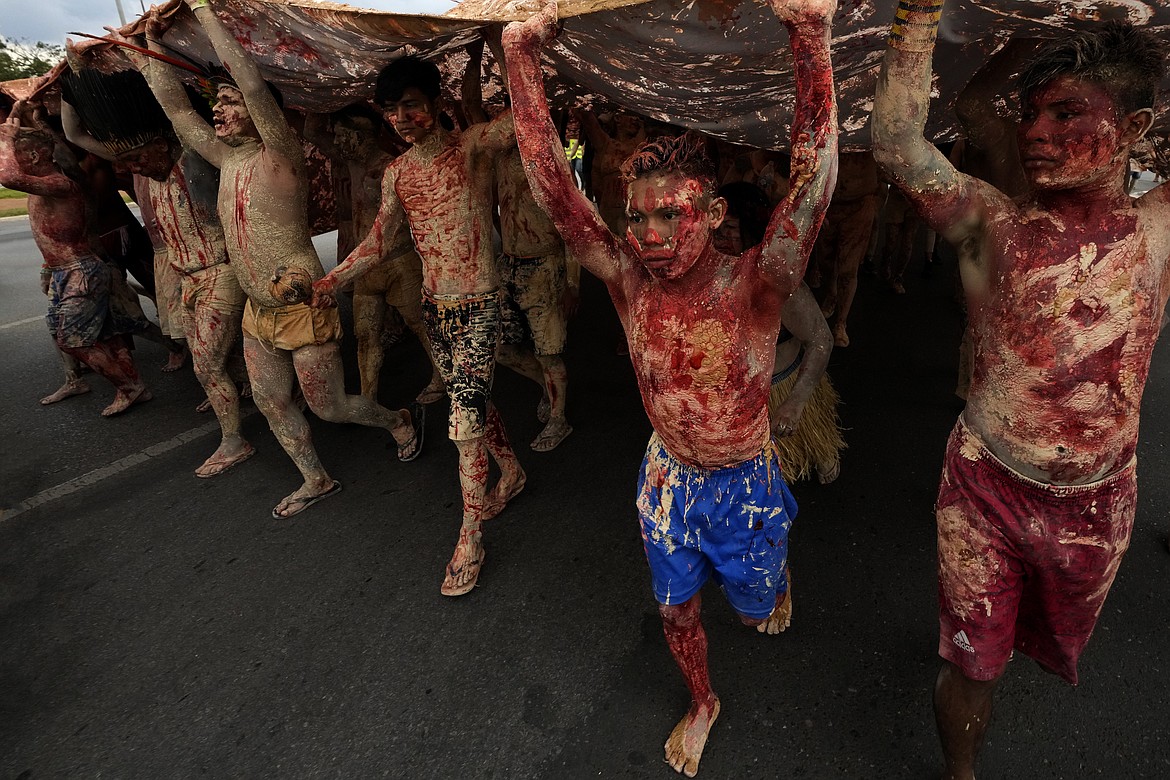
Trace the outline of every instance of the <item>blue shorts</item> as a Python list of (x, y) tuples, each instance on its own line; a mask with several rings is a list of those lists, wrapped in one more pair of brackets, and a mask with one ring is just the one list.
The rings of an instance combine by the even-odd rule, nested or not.
[(773, 611), (777, 597), (787, 590), (786, 564), (788, 532), (798, 507), (782, 476), (774, 443), (770, 441), (757, 457), (734, 466), (712, 470), (690, 466), (669, 455), (656, 433), (650, 438), (639, 482), (638, 508), (642, 534), (655, 595), (660, 604), (683, 604), (702, 588), (709, 577), (714, 576), (734, 609), (743, 617), (765, 620)]

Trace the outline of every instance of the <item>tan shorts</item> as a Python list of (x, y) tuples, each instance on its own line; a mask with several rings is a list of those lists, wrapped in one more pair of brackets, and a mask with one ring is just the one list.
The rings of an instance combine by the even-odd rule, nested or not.
[(237, 315), (244, 310), (247, 299), (232, 268), (225, 262), (195, 272), (183, 275), (182, 286), (182, 303), (189, 316), (202, 307), (209, 307), (224, 315)]
[(242, 321), (242, 329), (245, 336), (255, 339), (268, 348), (294, 351), (307, 345), (320, 345), (341, 339), (343, 333), (339, 313), (336, 308), (314, 309), (303, 303), (279, 307), (255, 307), (249, 299), (245, 304)]
[(388, 305), (400, 308), (416, 307), (420, 304), (423, 277), (421, 259), (416, 252), (412, 251), (381, 264), (355, 281), (353, 290), (355, 295), (381, 296)]
[(565, 258), (561, 252), (543, 257), (523, 258), (502, 254), (497, 262), (503, 293), (501, 342), (505, 344), (519, 344), (531, 339), (536, 354), (543, 356), (561, 355), (564, 351), (567, 332), (561, 301), (565, 290)]
[(170, 264), (168, 250), (156, 249), (153, 256), (156, 302), (160, 328), (164, 334), (174, 338), (186, 338), (185, 320), (186, 314), (183, 310), (182, 293), (183, 275)]

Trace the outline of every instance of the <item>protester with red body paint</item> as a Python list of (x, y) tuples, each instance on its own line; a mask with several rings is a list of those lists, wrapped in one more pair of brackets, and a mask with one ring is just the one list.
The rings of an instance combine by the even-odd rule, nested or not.
[(113, 402), (103, 410), (102, 416), (112, 416), (153, 398), (140, 378), (130, 351), (129, 333), (139, 330), (138, 326), (124, 331), (112, 314), (110, 300), (111, 276), (115, 272), (98, 253), (98, 245), (90, 230), (88, 197), (78, 169), (68, 176), (54, 160), (57, 140), (45, 130), (21, 127), (25, 104), (18, 101), (0, 130), (0, 186), (28, 193), (29, 228), (44, 259), (41, 290), (51, 298), (47, 320), (60, 351), (86, 365), (113, 384), (117, 391)]
[(931, 85), (931, 58), (942, 2), (900, 3), (878, 85), (872, 124), (875, 156), (928, 224), (958, 249), (974, 345), (974, 369), (966, 408), (950, 437), (937, 506), (940, 608), (939, 651), (944, 660), (933, 698), (946, 762), (945, 778), (970, 778), (992, 708), (993, 692), (1015, 648), (1075, 685), (1077, 665), (1129, 543), (1136, 503), (1135, 457), (1141, 399), (1170, 286), (1170, 188), (1163, 187), (1134, 202), (1123, 189), (1131, 147), (1148, 132), (1163, 70), (1163, 45), (1153, 34), (1122, 24), (1067, 36), (1042, 48), (1020, 76), (1022, 113), (1017, 140), (1030, 191), (1015, 201), (986, 182), (960, 173), (923, 136)]
[[(218, 78), (213, 127), (195, 112), (171, 66), (154, 59), (142, 61), (142, 71), (183, 143), (220, 170), (218, 208), (230, 264), (247, 297), (242, 320), (245, 358), (255, 400), (277, 438), (302, 475), (303, 484), (273, 507), (272, 518), (290, 518), (341, 489), (341, 484), (327, 473), (312, 444), (310, 427), (291, 395), (298, 381), (310, 409), (322, 419), (384, 428), (396, 439), (399, 460), (413, 460), (421, 450), (421, 415), (403, 410), (393, 412), (364, 397), (346, 394), (340, 353), (341, 323), (335, 312), (323, 312), (306, 306), (312, 282), (324, 272), (310, 239), (307, 215), (308, 185), (302, 142), (290, 128), (276, 94), (262, 78), (257, 66), (210, 8), (208, 0), (188, 0), (188, 4), (232, 76)], [(147, 37), (151, 51), (163, 54), (158, 38), (166, 24), (154, 9), (148, 16)]]
[[(442, 124), (441, 74), (434, 64), (410, 57), (394, 61), (379, 73), (374, 100), (383, 107), (385, 118), (411, 147), (387, 167), (382, 184), (382, 204), (371, 230), (354, 252), (314, 286), (314, 306), (331, 306), (336, 289), (385, 262), (391, 243), (407, 223), (423, 264), (422, 308), (435, 360), (445, 382), (450, 400), (447, 432), (459, 451), (459, 472), (463, 498), (463, 520), (456, 548), (446, 568), (441, 594), (449, 596), (467, 595), (476, 585), (485, 556), (481, 523), (498, 515), (525, 486), (526, 477), (511, 447), (499, 415), (490, 398), (500, 324), (499, 280), (491, 245), (494, 159), (516, 144), (511, 115), (506, 112), (491, 122), (472, 125), (461, 133), (449, 132)], [(487, 490), (489, 455), (502, 471), (495, 488)], [(474, 77), (478, 78), (479, 61), (472, 58)]]
[(686, 136), (649, 142), (625, 162), (627, 230), (616, 236), (575, 185), (545, 98), (539, 51), (556, 33), (555, 2), (524, 23), (508, 25), (505, 42), (517, 136), (534, 196), (556, 225), (573, 257), (607, 285), (626, 333), (643, 403), (654, 429), (643, 466), (638, 503), (644, 544), (669, 646), (692, 694), (692, 705), (666, 742), (666, 760), (677, 770), (693, 777), (721, 705), (709, 682), (699, 591), (708, 577), (716, 577), (744, 623), (774, 634), (788, 625), (790, 607), (786, 566), (787, 530), (797, 507), (780, 473), (767, 410), (781, 307), (800, 283), (836, 179), (836, 112), (829, 44), (833, 0), (790, 4), (776, 0), (771, 5), (788, 30), (797, 67), (790, 192), (774, 211), (763, 243), (734, 258), (715, 250), (712, 240), (726, 213), (726, 200), (716, 197), (714, 168), (706, 158), (703, 141)]

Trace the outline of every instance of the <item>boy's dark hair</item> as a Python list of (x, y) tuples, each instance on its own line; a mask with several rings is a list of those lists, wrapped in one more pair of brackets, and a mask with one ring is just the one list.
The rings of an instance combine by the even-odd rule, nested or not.
[(344, 120), (363, 119), (371, 123), (374, 130), (378, 130), (383, 125), (383, 119), (381, 115), (367, 103), (362, 102), (352, 104), (344, 107), (333, 114), (334, 120)]
[(1066, 75), (1096, 83), (1111, 95), (1119, 111), (1125, 113), (1154, 107), (1159, 86), (1165, 70), (1164, 55), (1165, 43), (1148, 29), (1136, 27), (1126, 22), (1109, 22), (1096, 30), (1079, 32), (1044, 45), (1025, 67), (1018, 79), (1021, 102), (1026, 104), (1037, 91), (1056, 78)]
[(706, 151), (706, 141), (700, 136), (688, 133), (680, 136), (662, 136), (644, 144), (623, 163), (621, 170), (623, 179), (627, 184), (638, 178), (655, 172), (678, 173), (694, 178), (700, 182), (704, 197), (709, 198), (714, 197), (716, 186), (716, 171)]
[(418, 89), (432, 101), (438, 100), (441, 90), (441, 76), (438, 67), (433, 63), (425, 61), (413, 56), (408, 56), (396, 60), (390, 63), (379, 72), (375, 88), (374, 102), (380, 105), (400, 100), (406, 89), (413, 87)]
[(744, 250), (749, 249), (763, 242), (766, 232), (772, 209), (768, 196), (759, 186), (746, 182), (733, 182), (720, 187), (717, 194), (728, 202), (727, 216), (737, 218)]

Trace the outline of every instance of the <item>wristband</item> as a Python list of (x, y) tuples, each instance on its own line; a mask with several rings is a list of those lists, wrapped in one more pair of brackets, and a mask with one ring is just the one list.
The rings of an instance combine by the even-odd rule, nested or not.
[(201, 8), (205, 8), (210, 6), (210, 0), (189, 0), (188, 4), (192, 12)]
[(929, 52), (933, 49), (942, 12), (943, 0), (899, 0), (898, 6), (888, 39), (888, 46), (901, 50), (916, 52)]

